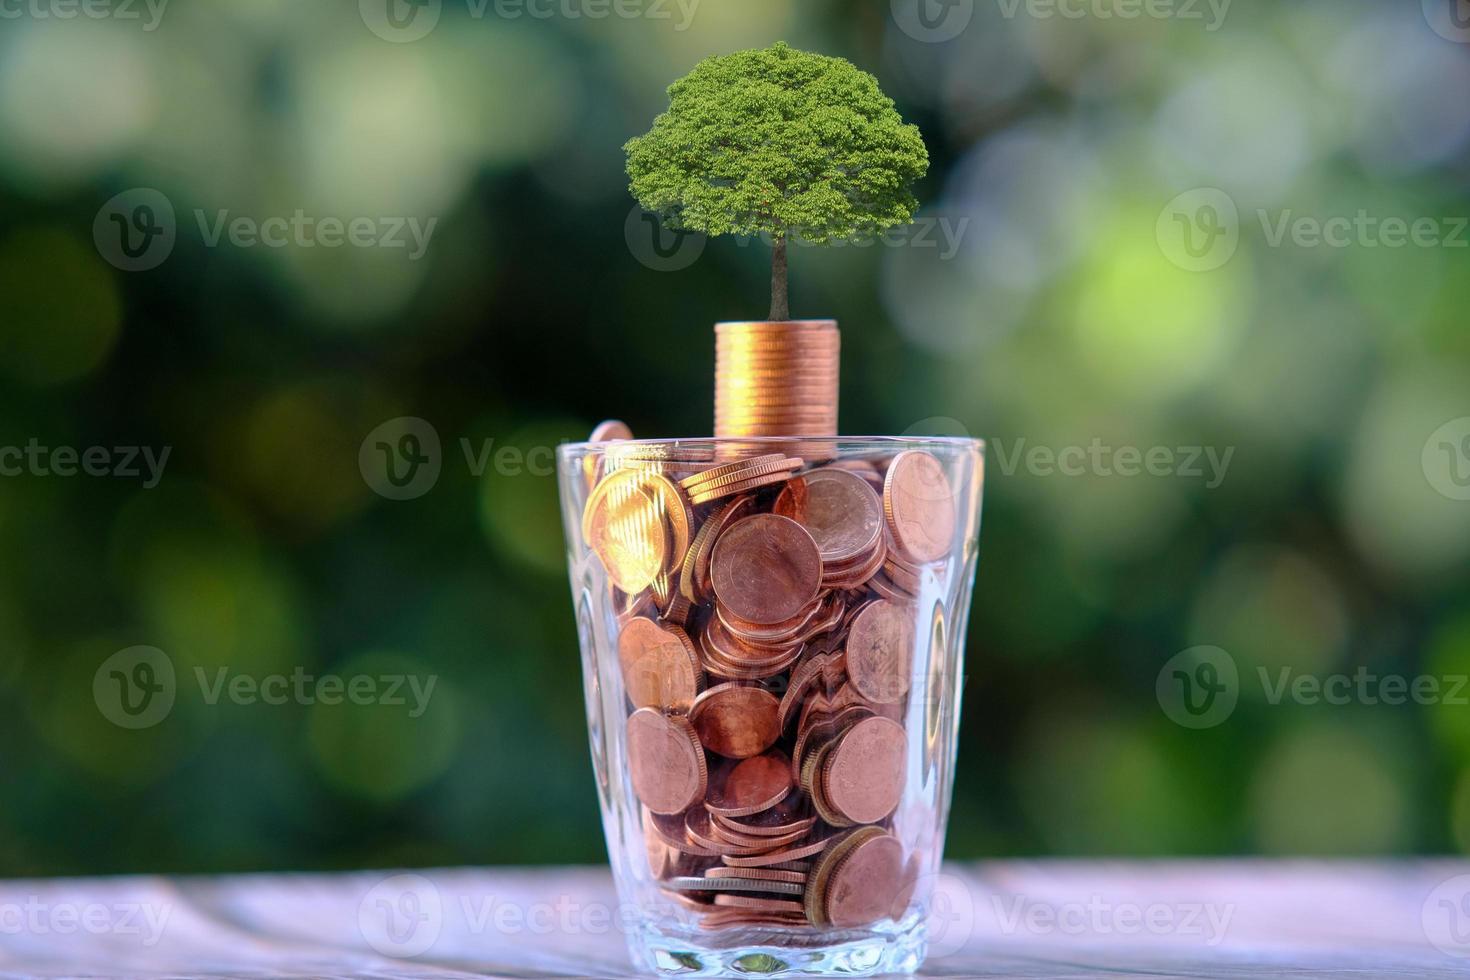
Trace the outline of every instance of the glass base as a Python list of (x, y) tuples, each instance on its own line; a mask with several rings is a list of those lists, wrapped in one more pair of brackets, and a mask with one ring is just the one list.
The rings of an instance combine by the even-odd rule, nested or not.
[(630, 950), (638, 966), (663, 976), (697, 977), (859, 977), (915, 973), (926, 954), (926, 929), (917, 916), (913, 916), (890, 931), (864, 930), (857, 938), (836, 941), (783, 932), (772, 929), (747, 928), (708, 933), (697, 938), (666, 934), (651, 926), (629, 935)]

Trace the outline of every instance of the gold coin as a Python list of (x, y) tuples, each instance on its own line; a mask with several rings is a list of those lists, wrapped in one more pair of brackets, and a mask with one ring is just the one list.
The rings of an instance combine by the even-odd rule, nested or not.
[(669, 552), (669, 536), (656, 499), (645, 488), (646, 474), (633, 470), (620, 470), (606, 477), (595, 488), (584, 511), (583, 536), (589, 547), (597, 554), (614, 585), (628, 594), (639, 593), (650, 586), (663, 569)]

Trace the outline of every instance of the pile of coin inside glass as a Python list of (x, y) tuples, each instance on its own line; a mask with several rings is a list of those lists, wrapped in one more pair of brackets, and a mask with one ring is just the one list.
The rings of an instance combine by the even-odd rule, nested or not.
[(915, 597), (925, 568), (949, 560), (956, 531), (956, 501), (940, 462), (926, 452), (910, 450), (885, 458), (831, 461), (757, 450), (737, 460), (676, 444), (620, 443), (632, 434), (620, 423), (604, 423), (592, 438), (609, 443), (592, 472), (582, 534), (607, 571), (619, 620), (618, 655), (629, 712), (626, 722), (627, 767), (641, 809), (650, 875), (660, 889), (711, 929), (750, 926), (855, 928), (905, 915), (921, 865), (891, 830), (906, 784), (908, 698), (917, 632)]

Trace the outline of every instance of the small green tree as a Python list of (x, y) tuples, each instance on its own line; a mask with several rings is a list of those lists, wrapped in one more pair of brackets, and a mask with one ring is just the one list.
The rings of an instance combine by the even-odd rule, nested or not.
[(787, 243), (794, 234), (817, 244), (869, 235), (912, 221), (917, 205), (911, 186), (927, 172), (928, 154), (917, 127), (905, 124), (874, 78), (844, 59), (807, 53), (777, 42), (773, 47), (708, 58), (669, 88), (670, 104), (648, 133), (626, 143), (631, 192), (645, 210), (659, 214), (668, 226), (710, 234), (769, 235), (773, 246), (770, 320), (788, 320)]

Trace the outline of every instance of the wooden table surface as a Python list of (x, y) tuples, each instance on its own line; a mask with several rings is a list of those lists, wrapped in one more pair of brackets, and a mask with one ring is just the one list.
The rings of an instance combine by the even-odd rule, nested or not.
[[(0, 976), (257, 977), (633, 977), (616, 920), (616, 899), (604, 868), (547, 869), (445, 869), (324, 875), (254, 875), (205, 878), (50, 879), (0, 882)], [(1339, 977), (1470, 977), (1470, 863), (1460, 861), (1336, 862), (1233, 860), (1186, 862), (999, 862), (950, 866), (939, 881), (933, 952), (922, 975), (940, 977)]]

